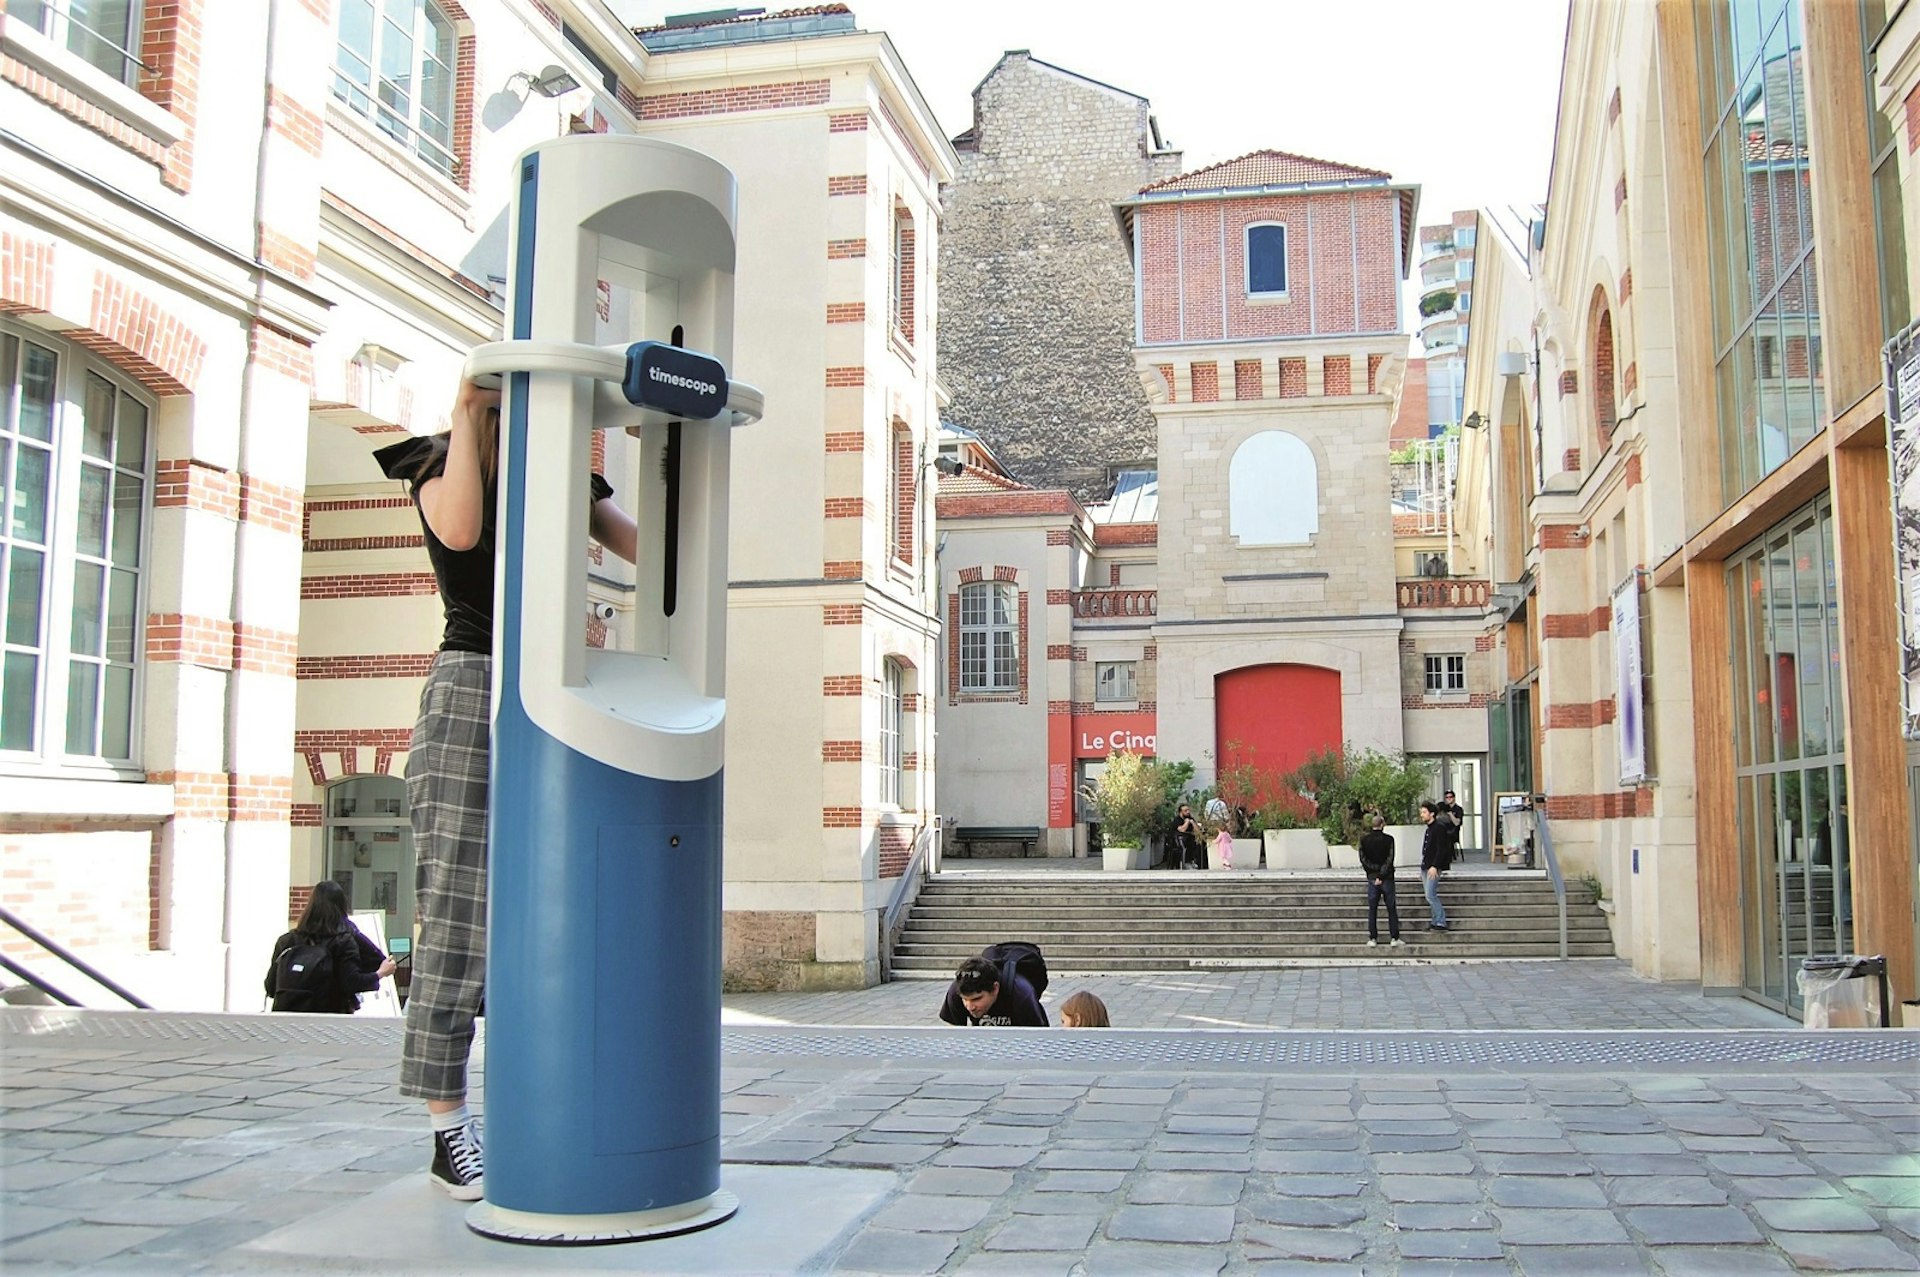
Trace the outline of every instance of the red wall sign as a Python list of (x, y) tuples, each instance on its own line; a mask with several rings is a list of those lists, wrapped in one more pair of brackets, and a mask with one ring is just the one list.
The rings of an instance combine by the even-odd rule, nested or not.
[(1075, 715), (1072, 720), (1073, 732), (1073, 756), (1077, 759), (1103, 759), (1114, 753), (1123, 751), (1143, 755), (1156, 755), (1157, 716), (1152, 713), (1126, 712), (1118, 713)]

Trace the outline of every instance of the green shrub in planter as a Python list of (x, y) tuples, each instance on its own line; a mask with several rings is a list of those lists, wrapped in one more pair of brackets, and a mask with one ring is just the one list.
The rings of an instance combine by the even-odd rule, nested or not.
[(1141, 847), (1150, 832), (1163, 795), (1160, 767), (1151, 760), (1129, 752), (1112, 754), (1103, 773), (1083, 789), (1083, 796), (1100, 819), (1103, 845)]
[(1290, 777), (1296, 789), (1312, 794), (1316, 805), (1317, 823), (1329, 845), (1357, 845), (1369, 815), (1378, 813), (1387, 824), (1411, 824), (1428, 784), (1426, 773), (1404, 755), (1348, 746), (1340, 750), (1327, 749), (1309, 757)]

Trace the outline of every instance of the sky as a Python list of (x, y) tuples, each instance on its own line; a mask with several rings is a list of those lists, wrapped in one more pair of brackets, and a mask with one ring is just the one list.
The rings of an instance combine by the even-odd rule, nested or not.
[[(1258, 149), (1278, 149), (1386, 171), (1421, 186), (1420, 222), (1440, 222), (1454, 209), (1544, 202), (1547, 190), (1568, 0), (848, 0), (862, 29), (886, 31), (948, 138), (971, 126), (971, 92), (1008, 49), (1027, 49), (1034, 57), (1149, 99), (1164, 140), (1184, 151), (1183, 166), (1194, 169)], [(703, 7), (702, 0), (622, 0), (614, 6), (639, 25)]]

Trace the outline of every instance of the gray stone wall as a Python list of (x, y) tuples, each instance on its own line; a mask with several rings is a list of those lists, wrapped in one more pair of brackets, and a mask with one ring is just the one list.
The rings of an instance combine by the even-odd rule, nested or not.
[(975, 128), (956, 142), (959, 162), (955, 181), (944, 191), (940, 251), (938, 367), (953, 397), (944, 417), (978, 433), (1017, 477), (1040, 487), (1068, 487), (1082, 497), (1100, 495), (1107, 465), (1154, 454), (1155, 426), (1129, 352), (1134, 336), (1133, 269), (1111, 205), (1180, 169), (1178, 152), (1154, 152), (1147, 101), (1033, 60), (1021, 52), (1008, 54), (975, 94)]

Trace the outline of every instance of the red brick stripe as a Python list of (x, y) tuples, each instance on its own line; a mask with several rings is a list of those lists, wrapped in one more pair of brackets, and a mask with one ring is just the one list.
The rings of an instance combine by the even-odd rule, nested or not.
[(648, 95), (639, 96), (639, 117), (644, 120), (659, 120), (822, 105), (829, 101), (831, 82), (823, 79)]
[(436, 580), (432, 572), (410, 573), (372, 573), (306, 577), (301, 582), (301, 599), (306, 600), (324, 600), (387, 597), (407, 597), (433, 595), (437, 590)]
[(431, 665), (434, 653), (371, 654), (303, 657), (298, 658), (297, 677), (303, 680), (408, 678), (425, 677)]

